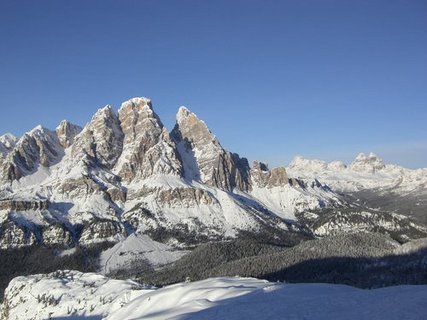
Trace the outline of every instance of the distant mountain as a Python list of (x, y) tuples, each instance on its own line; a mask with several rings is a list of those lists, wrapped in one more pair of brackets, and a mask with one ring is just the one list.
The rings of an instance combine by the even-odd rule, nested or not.
[[(351, 165), (347, 166), (340, 162), (327, 163), (298, 157), (287, 167), (269, 169), (265, 164), (256, 161), (251, 167), (246, 159), (225, 149), (203, 121), (185, 107), (179, 108), (174, 129), (169, 133), (153, 109), (151, 101), (146, 98), (134, 98), (123, 103), (116, 114), (110, 105), (100, 109), (83, 128), (63, 120), (54, 131), (38, 126), (18, 139), (9, 134), (0, 137), (0, 248), (6, 249), (37, 245), (68, 247), (122, 241), (135, 232), (174, 247), (184, 247), (210, 240), (260, 236), (268, 238), (272, 241), (292, 243), (341, 230), (377, 230), (391, 235), (402, 242), (427, 235), (421, 218), (417, 224), (406, 216), (416, 215), (397, 204), (374, 206), (368, 196), (361, 197), (362, 192), (371, 196), (396, 195), (402, 199), (426, 194), (427, 169), (412, 170), (385, 164), (374, 155), (359, 155)], [(420, 200), (419, 208), (426, 208), (426, 203)]]
[(292, 177), (303, 179), (318, 179), (343, 196), (349, 202), (383, 211), (405, 215), (424, 225), (427, 225), (427, 168), (411, 170), (397, 165), (385, 164), (383, 160), (372, 153), (368, 155), (360, 153), (353, 162), (347, 165), (339, 161), (334, 161), (329, 163), (319, 160), (309, 160), (302, 157), (296, 157), (287, 168), (287, 172)]

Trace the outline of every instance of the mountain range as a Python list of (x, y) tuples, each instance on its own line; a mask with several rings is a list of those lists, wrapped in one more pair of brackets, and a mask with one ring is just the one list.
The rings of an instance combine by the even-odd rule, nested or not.
[[(0, 317), (7, 319), (18, 317), (27, 319), (89, 317), (110, 319), (145, 317), (162, 319), (174, 313), (183, 300), (175, 300), (168, 304), (164, 300), (170, 293), (189, 300), (181, 311), (186, 314), (197, 309), (209, 318), (216, 304), (205, 299), (231, 302), (245, 292), (245, 303), (252, 305), (274, 286), (275, 303), (268, 301), (258, 307), (270, 310), (287, 293), (290, 287), (272, 284), (277, 281), (345, 284), (361, 288), (376, 288), (385, 286), (426, 283), (427, 213), (427, 168), (413, 170), (386, 163), (374, 154), (360, 154), (349, 164), (306, 159), (298, 155), (287, 167), (270, 168), (259, 160), (249, 164), (247, 159), (225, 149), (203, 121), (185, 107), (179, 107), (174, 128), (169, 132), (155, 112), (150, 99), (140, 97), (125, 101), (116, 113), (110, 105), (99, 109), (84, 127), (63, 121), (53, 130), (38, 126), (18, 138), (10, 134), (0, 135), (0, 302)], [(329, 299), (349, 292), (358, 297), (357, 288), (322, 285), (313, 285), (313, 289), (327, 292)], [(408, 289), (405, 299), (414, 294), (419, 300), (426, 289), (420, 286), (421, 290)], [(390, 288), (389, 295), (378, 289), (378, 297), (391, 297), (403, 287)], [(374, 303), (367, 303), (370, 314), (383, 314)], [(298, 284), (294, 289), (307, 297), (306, 285)], [(248, 317), (258, 318), (253, 306)], [(237, 276), (258, 278), (223, 278)], [(356, 315), (353, 307), (348, 314)]]
[(185, 107), (180, 107), (176, 116), (176, 124), (171, 133), (165, 128), (148, 98), (133, 98), (123, 103), (117, 113), (109, 106), (99, 109), (83, 128), (63, 120), (54, 131), (38, 126), (18, 138), (8, 133), (0, 137), (0, 248), (6, 249), (37, 245), (70, 247), (107, 242), (119, 243), (135, 232), (175, 247), (185, 247), (210, 240), (229, 239), (261, 234), (277, 240), (287, 239), (295, 242), (344, 230), (379, 230), (402, 242), (427, 235), (425, 209), (427, 205), (427, 169), (412, 170), (386, 164), (374, 154), (361, 154), (348, 166), (338, 160), (330, 163), (296, 157), (288, 166), (269, 169), (266, 164), (255, 160), (251, 166), (247, 159), (224, 149), (217, 138), (203, 121)]

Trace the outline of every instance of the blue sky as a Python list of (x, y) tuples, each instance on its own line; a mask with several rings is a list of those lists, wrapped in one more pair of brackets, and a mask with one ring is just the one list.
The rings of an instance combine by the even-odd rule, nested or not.
[(328, 160), (338, 159), (349, 161), (360, 152), (375, 152), (387, 161), (411, 167), (427, 167), (427, 1), (418, 0), (384, 1), (367, 0), (223, 1), (10, 1), (0, 0), (0, 133), (11, 132), (19, 136), (39, 124), (52, 129), (64, 118), (83, 126), (100, 106), (111, 104), (117, 109), (121, 102), (135, 96), (146, 96), (152, 99), (156, 111), (169, 129), (173, 128), (175, 113), (180, 105), (184, 105), (204, 119), (226, 148), (249, 158), (266, 161), (273, 165), (286, 164), (297, 154)]

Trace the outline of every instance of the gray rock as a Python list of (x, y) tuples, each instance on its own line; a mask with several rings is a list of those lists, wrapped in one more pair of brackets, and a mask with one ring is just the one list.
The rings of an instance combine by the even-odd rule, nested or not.
[(143, 179), (156, 174), (164, 174), (180, 176), (182, 173), (182, 165), (179, 159), (174, 142), (171, 140), (168, 132), (158, 117), (153, 111), (150, 100), (146, 98), (135, 98), (123, 103), (119, 111), (120, 124), (124, 134), (123, 151), (115, 169), (118, 174), (124, 181), (129, 182), (136, 178)]
[(235, 188), (245, 191), (250, 188), (249, 179), (249, 166), (247, 160), (225, 150), (215, 136), (209, 129), (207, 125), (185, 107), (181, 107), (178, 112), (176, 118), (176, 124), (172, 132), (172, 137), (180, 147), (180, 157), (188, 162), (192, 162), (192, 167), (188, 167), (187, 171), (192, 170), (191, 174), (186, 173), (186, 177), (192, 180), (200, 181), (209, 185), (225, 190), (231, 191)]

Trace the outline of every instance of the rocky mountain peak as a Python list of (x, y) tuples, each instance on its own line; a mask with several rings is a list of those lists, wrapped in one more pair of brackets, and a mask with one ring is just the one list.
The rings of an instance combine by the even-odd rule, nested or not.
[(15, 147), (16, 143), (18, 140), (16, 137), (11, 134), (6, 134), (1, 136), (0, 137), (0, 160), (5, 157), (6, 157), (9, 152)]
[(99, 109), (75, 140), (76, 140), (72, 147), (72, 153), (75, 158), (82, 156), (82, 154), (86, 154), (108, 168), (112, 168), (116, 163), (121, 153), (123, 145), (123, 134), (118, 117), (113, 111), (111, 106), (108, 105), (103, 108)]
[(48, 167), (58, 162), (63, 155), (63, 151), (55, 132), (53, 132), (39, 125), (30, 131), (24, 134), (16, 143), (13, 149), (10, 151), (1, 168), (1, 174), (2, 180), (12, 180), (19, 179), (23, 176), (32, 173), (40, 165), (44, 167)]
[(67, 148), (73, 144), (74, 140), (74, 138), (83, 130), (80, 126), (72, 124), (66, 120), (62, 120), (56, 129), (56, 133), (58, 137), (59, 141), (61, 145), (64, 149)]
[(5, 148), (9, 150), (13, 148), (16, 144), (18, 140), (18, 138), (12, 134), (11, 133), (7, 133), (1, 136), (0, 137), (0, 144)]
[(140, 109), (138, 110), (142, 111), (144, 110), (146, 111), (151, 110), (152, 114), (154, 112), (152, 106), (151, 99), (144, 97), (135, 97), (123, 102), (119, 110), (119, 114), (121, 112), (123, 108), (130, 108), (128, 107)]
[(92, 118), (92, 121), (96, 120), (94, 119), (105, 118), (113, 118), (116, 116), (111, 105), (106, 105), (103, 107), (98, 109)]
[(253, 163), (252, 169), (255, 170), (259, 170), (265, 172), (269, 171), (268, 165), (265, 163), (255, 160)]
[(288, 176), (285, 168), (281, 167), (273, 168), (271, 171), (266, 164), (258, 161), (254, 161), (253, 166), (250, 172), (252, 184), (260, 188), (266, 187), (270, 188), (278, 186), (283, 186), (288, 184)]
[(140, 136), (149, 134), (150, 131), (161, 131), (163, 125), (152, 107), (151, 100), (141, 97), (143, 98), (134, 98), (127, 101), (122, 104), (119, 110), (119, 119), (123, 132), (125, 136), (124, 140), (124, 144), (131, 143)]
[(146, 98), (133, 98), (123, 103), (119, 111), (119, 120), (124, 135), (123, 152), (114, 170), (128, 183), (136, 177), (143, 178), (155, 174), (169, 174), (180, 175), (182, 171), (180, 162), (174, 142), (170, 138), (168, 132), (157, 115), (154, 111), (150, 99)]
[(380, 170), (386, 167), (385, 166), (384, 161), (373, 153), (371, 151), (371, 153), (367, 155), (363, 153), (360, 153), (350, 165), (349, 168), (355, 171), (367, 172), (374, 173), (379, 170)]
[(172, 132), (172, 137), (177, 144), (181, 157), (184, 162), (184, 169), (186, 178), (192, 180), (199, 180), (204, 183), (226, 190), (232, 190), (236, 187), (242, 190), (246, 190), (250, 187), (249, 182), (249, 166), (246, 159), (242, 159), (236, 154), (232, 154), (224, 149), (214, 134), (209, 129), (205, 122), (201, 120), (192, 112), (185, 107), (180, 107), (176, 117), (176, 124)]
[(195, 114), (185, 107), (181, 106), (178, 111), (176, 118), (176, 125), (174, 131), (181, 134), (182, 138), (194, 145), (196, 147), (202, 147), (207, 144), (214, 146), (219, 149), (223, 149), (222, 148), (218, 140), (215, 136), (209, 129), (205, 122), (199, 119), (196, 114)]

